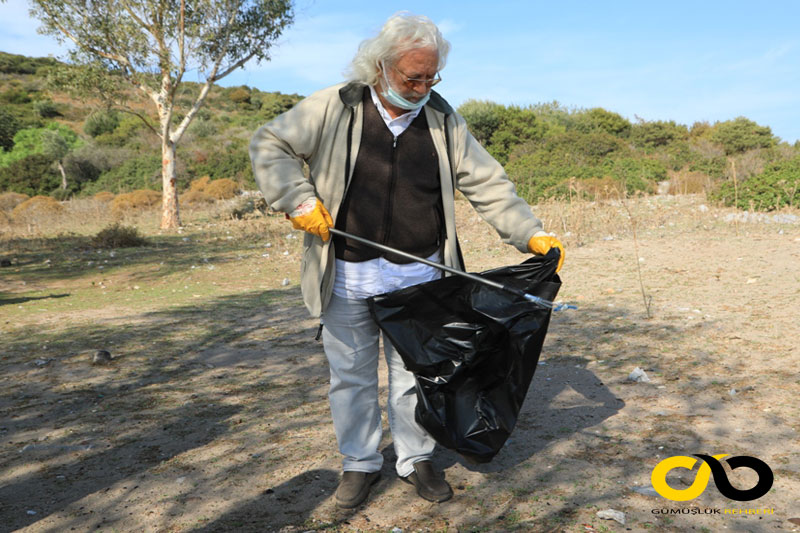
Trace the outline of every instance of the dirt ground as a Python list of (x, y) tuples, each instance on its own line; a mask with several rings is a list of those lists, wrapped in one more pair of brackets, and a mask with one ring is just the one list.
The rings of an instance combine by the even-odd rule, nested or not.
[[(47, 257), (14, 241), (1, 254), (14, 262), (0, 274), (0, 531), (47, 532), (84, 531), (188, 532), (427, 531), (752, 531), (800, 531), (800, 220), (797, 211), (753, 217), (703, 205), (699, 197), (656, 197), (636, 201), (632, 211), (623, 204), (541, 207), (547, 227), (563, 236), (567, 249), (560, 299), (577, 304), (579, 309), (554, 313), (538, 369), (511, 439), (491, 464), (476, 466), (441, 448), (434, 459), (454, 488), (455, 498), (442, 504), (427, 503), (396, 477), (389, 425), (384, 421), (382, 478), (363, 505), (352, 511), (336, 510), (332, 497), (341, 472), (327, 401), (328, 370), (321, 344), (313, 339), (318, 325), (303, 308), (298, 286), (299, 241), (290, 237), (275, 242), (269, 258), (254, 243), (249, 253), (221, 248), (193, 255), (190, 241), (201, 237), (190, 228), (174, 247), (163, 246), (134, 255), (98, 253), (111, 266), (121, 255), (131, 261), (101, 275), (78, 251)], [(650, 472), (664, 458), (694, 454), (752, 456), (767, 463), (775, 476), (771, 491), (757, 500), (742, 502), (723, 497), (712, 480), (698, 498), (684, 502), (669, 501), (650, 488)], [(459, 202), (460, 233), (469, 269), (475, 271), (520, 262), (526, 257), (502, 243), (464, 202)], [(752, 470), (726, 468), (734, 488), (748, 489), (759, 481)], [(673, 488), (684, 489), (694, 482), (696, 469), (676, 469), (667, 480)], [(93, 352), (106, 348), (114, 358), (106, 364), (91, 364)], [(622, 512), (625, 524), (597, 516), (608, 509)], [(627, 377), (638, 367), (646, 372), (650, 382), (632, 382)], [(386, 396), (385, 363), (381, 364), (381, 395)], [(275, 234), (290, 232), (277, 217)]]

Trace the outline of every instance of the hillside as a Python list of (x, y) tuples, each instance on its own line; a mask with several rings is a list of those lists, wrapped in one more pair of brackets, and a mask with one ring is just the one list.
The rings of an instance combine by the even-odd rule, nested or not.
[[(667, 120), (631, 122), (614, 112), (599, 108), (566, 108), (555, 102), (521, 108), (471, 99), (458, 108), (477, 138), (506, 168), (521, 195), (531, 202), (550, 197), (610, 198), (657, 191), (659, 186), (675, 193), (706, 193), (711, 200), (745, 209), (768, 210), (797, 205), (800, 198), (800, 142), (790, 146), (772, 134), (771, 129), (741, 116), (712, 124), (698, 121), (690, 126)], [(136, 115), (101, 108), (100, 102), (77, 99), (51, 88), (48, 80), (58, 63), (52, 59), (0, 54), (0, 190), (28, 194), (49, 194), (60, 198), (91, 195), (104, 190), (116, 193), (145, 188), (160, 189), (160, 151), (157, 138)], [(248, 140), (257, 127), (297, 103), (302, 96), (268, 92), (245, 86), (224, 88), (217, 85), (178, 148), (178, 171), (180, 187), (186, 189), (192, 180), (205, 176), (232, 179), (249, 188), (254, 187), (247, 150)], [(190, 104), (200, 85), (187, 81), (182, 87), (181, 103)], [(152, 114), (151, 105), (131, 94), (130, 106), (139, 113)]]

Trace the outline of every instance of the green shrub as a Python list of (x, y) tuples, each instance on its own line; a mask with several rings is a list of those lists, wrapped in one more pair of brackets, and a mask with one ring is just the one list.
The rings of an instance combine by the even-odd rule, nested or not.
[(111, 110), (102, 110), (91, 113), (85, 120), (83, 126), (83, 131), (88, 135), (94, 138), (104, 134), (108, 134), (113, 132), (119, 126), (120, 122), (119, 114), (115, 111)]
[(14, 135), (21, 129), (21, 125), (17, 118), (5, 109), (0, 108), (0, 151), (11, 151), (14, 145)]
[(667, 145), (675, 141), (688, 139), (689, 132), (686, 126), (677, 124), (673, 121), (643, 121), (632, 126), (630, 138), (633, 143), (638, 147), (645, 148), (653, 148)]
[(89, 183), (84, 187), (83, 191), (90, 194), (105, 190), (117, 193), (139, 189), (161, 189), (161, 159), (159, 155), (150, 153), (131, 158), (119, 166), (105, 172), (95, 181)]
[(762, 173), (751, 177), (739, 183), (735, 187), (733, 181), (727, 181), (721, 184), (710, 195), (713, 200), (718, 201), (725, 205), (734, 206), (741, 209), (774, 210), (787, 206), (800, 206), (800, 155), (792, 159), (771, 165)]
[(738, 117), (735, 119), (715, 124), (710, 136), (711, 140), (723, 146), (726, 154), (742, 153), (746, 151), (758, 148), (767, 148), (775, 145), (776, 141), (769, 127), (763, 127), (752, 121), (744, 117)]
[(40, 154), (33, 154), (15, 161), (4, 167), (0, 167), (0, 190), (11, 191), (28, 195), (46, 194), (59, 187), (61, 183), (61, 177), (54, 168), (52, 159)]
[(103, 229), (94, 236), (91, 241), (92, 246), (96, 248), (121, 248), (145, 246), (148, 244), (145, 238), (141, 235), (136, 227), (126, 226), (116, 223)]
[(466, 121), (470, 131), (473, 135), (481, 144), (486, 145), (500, 125), (503, 106), (499, 104), (489, 101), (477, 100), (470, 99), (463, 103), (458, 109), (458, 113), (463, 116)]
[(604, 132), (613, 136), (625, 138), (630, 134), (632, 126), (630, 122), (619, 114), (600, 108), (594, 108), (588, 110), (576, 113), (572, 117), (572, 119), (575, 129), (584, 133), (597, 132)]
[(55, 103), (50, 100), (39, 100), (35, 102), (34, 101), (33, 106), (34, 112), (39, 116), (43, 118), (50, 118), (57, 117), (62, 115)]

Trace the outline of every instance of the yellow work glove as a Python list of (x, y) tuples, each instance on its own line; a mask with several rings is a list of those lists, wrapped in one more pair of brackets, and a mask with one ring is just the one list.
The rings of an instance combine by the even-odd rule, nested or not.
[(553, 248), (558, 248), (560, 252), (560, 256), (556, 270), (556, 272), (559, 272), (563, 264), (565, 257), (564, 247), (558, 239), (552, 236), (544, 234), (545, 235), (536, 235), (531, 238), (528, 243), (528, 248), (531, 253), (538, 255), (545, 255)]
[(292, 213), (293, 216), (287, 215), (294, 228), (319, 236), (323, 241), (327, 242), (331, 236), (328, 228), (334, 226), (331, 216), (320, 200), (316, 198), (311, 198), (296, 208)]

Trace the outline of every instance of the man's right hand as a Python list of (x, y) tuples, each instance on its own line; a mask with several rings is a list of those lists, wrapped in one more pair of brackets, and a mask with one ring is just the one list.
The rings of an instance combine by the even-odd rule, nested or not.
[(331, 216), (327, 210), (318, 198), (310, 198), (297, 207), (292, 213), (293, 216), (286, 214), (295, 229), (299, 229), (318, 236), (325, 242), (329, 241), (330, 235), (329, 228), (334, 226)]

